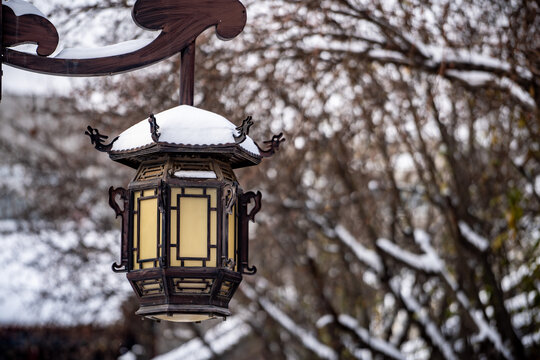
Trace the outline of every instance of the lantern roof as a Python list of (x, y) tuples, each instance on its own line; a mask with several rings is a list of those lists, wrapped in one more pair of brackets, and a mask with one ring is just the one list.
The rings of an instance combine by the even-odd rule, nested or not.
[(132, 167), (137, 168), (141, 162), (160, 153), (204, 154), (226, 158), (230, 161), (232, 168), (236, 168), (260, 164), (263, 155), (258, 146), (247, 134), (245, 123), (248, 122), (247, 129), (251, 124), (251, 118), (246, 119), (242, 126), (237, 126), (222, 116), (215, 113), (187, 105), (180, 105), (144, 119), (126, 130), (114, 139), (107, 151), (111, 159)]

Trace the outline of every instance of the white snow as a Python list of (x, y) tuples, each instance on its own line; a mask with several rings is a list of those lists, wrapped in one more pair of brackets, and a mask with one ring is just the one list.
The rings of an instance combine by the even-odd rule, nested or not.
[(215, 179), (217, 177), (214, 171), (206, 171), (186, 170), (175, 171), (174, 176), (175, 176), (179, 178), (213, 178)]
[(473, 313), (475, 322), (479, 327), (479, 334), (475, 336), (473, 340), (481, 341), (486, 337), (492, 341), (497, 349), (499, 351), (508, 359), (513, 359), (512, 355), (507, 347), (503, 345), (502, 341), (498, 332), (488, 324), (485, 322), (484, 317), (481, 310), (475, 310)]
[(495, 80), (495, 76), (490, 73), (482, 71), (465, 71), (447, 70), (445, 74), (461, 79), (469, 84), (474, 87), (484, 85), (489, 82)]
[(267, 299), (263, 297), (259, 297), (259, 303), (267, 313), (290, 333), (298, 338), (304, 345), (304, 346), (312, 351), (320, 357), (324, 359), (337, 360), (338, 356), (333, 349), (319, 342), (311, 333), (297, 325), (294, 321)]
[(81, 59), (100, 58), (131, 53), (143, 48), (152, 42), (156, 38), (151, 38), (147, 39), (137, 39), (106, 46), (93, 48), (66, 48), (61, 51), (54, 57), (60, 59)]
[(540, 331), (536, 331), (538, 332), (533, 333), (523, 336), (522, 341), (524, 345), (528, 347), (534, 344), (536, 344), (540, 343)]
[(520, 283), (524, 277), (530, 274), (533, 274), (537, 267), (540, 263), (540, 258), (537, 258), (535, 262), (533, 262), (530, 266), (527, 264), (523, 264), (517, 269), (512, 271), (507, 275), (502, 278), (501, 284), (502, 290), (506, 292), (510, 290)]
[[(95, 242), (96, 252), (88, 252), (88, 261), (78, 264), (77, 255), (69, 253), (77, 251), (81, 247), (76, 234), (71, 232), (42, 231), (38, 234), (26, 233), (25, 230), (11, 233), (1, 233), (0, 244), (3, 250), (0, 254), (0, 262), (4, 265), (5, 276), (0, 279), (0, 288), (4, 294), (12, 294), (8, 296), (0, 296), (0, 324), (5, 324), (38, 326), (44, 324), (71, 325), (84, 324), (108, 324), (118, 320), (121, 316), (121, 305), (132, 291), (125, 277), (111, 271), (111, 264), (116, 261), (119, 250), (114, 249), (113, 253), (106, 251), (111, 247), (119, 247), (120, 235), (118, 231), (103, 232), (89, 231), (80, 239), (85, 246)], [(41, 294), (54, 287), (54, 292), (48, 296)], [(78, 272), (73, 274), (71, 268), (77, 264)]]
[(376, 243), (378, 247), (388, 254), (412, 268), (421, 270), (432, 273), (438, 273), (441, 269), (441, 264), (433, 254), (424, 254), (420, 255), (412, 253), (391, 242), (390, 240), (383, 238), (379, 238)]
[(382, 262), (376, 252), (365, 247), (361, 243), (357, 241), (351, 233), (341, 225), (335, 227), (335, 232), (338, 238), (345, 244), (350, 247), (356, 256), (360, 261), (373, 269), (378, 273), (382, 272), (383, 267)]
[(396, 293), (400, 294), (401, 298), (408, 309), (415, 314), (418, 320), (422, 325), (432, 342), (442, 353), (445, 359), (450, 360), (456, 360), (458, 359), (452, 348), (451, 344), (446, 341), (440, 332), (438, 326), (430, 319), (426, 310), (422, 308), (416, 299), (412, 295), (407, 292), (402, 290), (400, 285), (400, 281), (398, 278), (394, 278), (390, 281), (390, 285), (394, 291)]
[(462, 234), (467, 241), (473, 245), (482, 252), (487, 250), (489, 246), (489, 241), (475, 232), (463, 221), (459, 221), (458, 225)]
[(2, 4), (7, 6), (11, 8), (16, 16), (26, 15), (31, 14), (40, 16), (45, 18), (45, 16), (40, 10), (30, 3), (26, 1), (20, 0), (2, 0)]
[(213, 350), (208, 349), (200, 338), (195, 338), (187, 342), (175, 349), (167, 353), (155, 357), (154, 360), (175, 360), (179, 359), (188, 360), (205, 360), (213, 358), (212, 352), (216, 354), (221, 355), (233, 347), (243, 338), (251, 332), (251, 328), (239, 315), (229, 317), (226, 321), (220, 323), (209, 330), (204, 335), (205, 342), (211, 346)]
[(334, 322), (334, 318), (331, 314), (328, 314), (324, 315), (317, 320), (315, 325), (316, 325), (317, 328), (322, 328), (328, 325), (329, 324)]
[[(237, 126), (225, 118), (217, 114), (211, 112), (187, 105), (180, 105), (155, 115), (156, 121), (159, 127), (159, 142), (181, 145), (210, 145), (235, 144), (233, 135), (238, 135)], [(121, 151), (133, 149), (146, 146), (155, 142), (151, 139), (150, 124), (146, 118), (120, 134), (118, 140), (113, 144), (112, 151)], [(242, 148), (255, 155), (260, 155), (257, 147), (251, 138), (247, 136), (245, 141), (239, 144)]]
[(118, 360), (137, 360), (137, 356), (132, 352), (130, 351), (128, 351), (122, 355), (118, 357)]
[(526, 91), (509, 78), (505, 77), (498, 81), (501, 87), (509, 90), (512, 95), (522, 103), (527, 105), (533, 108), (536, 108), (536, 104), (533, 98), (530, 93)]
[[(322, 343), (313, 335), (308, 331), (299, 326), (289, 317), (269, 300), (262, 296), (259, 296), (256, 291), (247, 284), (245, 283), (239, 288), (251, 301), (258, 301), (259, 305), (264, 309), (266, 313), (276, 321), (292, 335), (298, 338), (306, 348), (311, 350), (321, 358), (326, 359), (337, 360), (339, 355), (335, 353), (333, 349)], [(261, 279), (259, 276), (259, 283), (261, 283)], [(263, 279), (263, 283), (267, 280)]]
[(342, 314), (338, 316), (338, 320), (342, 325), (347, 327), (355, 332), (362, 341), (370, 348), (378, 352), (383, 354), (387, 357), (394, 359), (405, 359), (405, 356), (395, 347), (391, 344), (379, 338), (372, 337), (369, 333), (369, 331), (358, 324), (357, 320), (348, 315)]
[(383, 49), (374, 49), (369, 51), (369, 55), (371, 58), (378, 59), (386, 60), (387, 59), (394, 60), (400, 62), (407, 62), (407, 60), (403, 55), (402, 53), (396, 51), (392, 51)]
[(486, 337), (493, 343), (497, 350), (501, 353), (508, 359), (512, 358), (509, 350), (503, 343), (500, 335), (497, 330), (490, 326), (486, 320), (482, 312), (471, 307), (470, 303), (465, 293), (459, 288), (458, 284), (451, 276), (444, 262), (437, 254), (431, 245), (429, 234), (422, 230), (417, 229), (414, 233), (416, 242), (419, 243), (423, 251), (431, 257), (439, 264), (440, 268), (439, 273), (441, 274), (442, 278), (455, 293), (460, 304), (469, 314), (471, 319), (475, 322), (479, 330), (479, 334), (475, 335), (477, 339), (483, 339)]
[(469, 71), (447, 70), (446, 74), (459, 79), (474, 87), (484, 86), (491, 83), (509, 91), (511, 95), (523, 104), (536, 109), (536, 104), (532, 96), (513, 81), (506, 77), (499, 77), (491, 73), (483, 71)]

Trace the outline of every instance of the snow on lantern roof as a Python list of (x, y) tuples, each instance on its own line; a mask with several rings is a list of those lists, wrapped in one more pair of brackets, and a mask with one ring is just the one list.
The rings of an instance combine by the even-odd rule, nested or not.
[[(216, 145), (235, 144), (234, 136), (240, 135), (234, 124), (225, 118), (215, 113), (187, 105), (180, 105), (155, 115), (156, 122), (159, 127), (159, 142), (180, 145), (191, 145), (195, 146), (208, 145)], [(152, 138), (147, 119), (145, 119), (124, 131), (119, 136), (112, 146), (111, 152), (115, 152), (131, 150), (144, 147), (155, 143)], [(238, 145), (253, 155), (260, 157), (259, 149), (250, 137), (247, 135), (245, 140)]]
[(108, 153), (111, 159), (136, 169), (144, 160), (155, 159), (155, 155), (168, 154), (181, 154), (190, 155), (199, 154), (203, 156), (218, 157), (229, 161), (233, 169), (260, 164), (262, 158), (270, 157), (279, 150), (280, 144), (284, 141), (283, 134), (273, 135), (271, 139), (263, 142), (266, 148), (262, 148), (248, 136), (249, 128), (254, 124), (250, 115), (238, 127), (225, 118), (217, 114), (188, 105), (180, 105), (143, 120), (124, 131), (107, 145), (103, 142), (109, 137), (99, 133), (99, 130), (88, 126), (85, 134), (89, 136), (92, 143), (97, 150)]

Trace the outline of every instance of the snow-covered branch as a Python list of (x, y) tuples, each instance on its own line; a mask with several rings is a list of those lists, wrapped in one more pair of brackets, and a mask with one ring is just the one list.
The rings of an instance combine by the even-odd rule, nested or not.
[(459, 221), (458, 225), (461, 232), (465, 239), (479, 250), (482, 252), (486, 251), (489, 247), (489, 241), (483, 237), (479, 235), (470, 228), (468, 224), (463, 221)]
[(378, 247), (393, 258), (407, 265), (408, 267), (428, 273), (439, 273), (441, 269), (441, 263), (431, 254), (420, 254), (422, 255), (415, 254), (406, 250), (384, 238), (379, 238), (376, 243)]
[(346, 327), (355, 332), (357, 336), (361, 339), (364, 344), (378, 353), (382, 354), (386, 357), (393, 359), (405, 359), (405, 357), (396, 347), (382, 339), (371, 336), (368, 330), (364, 328), (359, 325), (357, 320), (350, 316), (345, 314), (343, 314), (338, 317), (337, 321), (342, 325)]
[[(251, 327), (246, 323), (241, 315), (238, 315), (230, 317), (224, 322), (218, 324), (209, 330), (203, 335), (204, 341), (197, 337), (183, 344), (177, 348), (154, 358), (154, 360), (171, 360), (184, 359), (188, 358), (194, 360), (207, 360), (212, 359), (213, 354), (221, 355), (230, 350), (251, 332)], [(205, 343), (210, 345), (212, 349), (208, 348)]]
[(408, 310), (414, 314), (422, 325), (427, 335), (430, 339), (434, 346), (436, 346), (447, 360), (457, 360), (458, 358), (453, 349), (450, 343), (447, 342), (441, 333), (439, 328), (430, 318), (426, 310), (422, 308), (418, 301), (413, 296), (402, 289), (400, 285), (400, 281), (398, 278), (394, 278), (390, 281), (390, 285), (395, 293), (398, 294), (403, 301)]
[(245, 283), (240, 288), (245, 295), (251, 300), (257, 302), (264, 311), (278, 323), (289, 333), (294, 336), (308, 349), (322, 359), (336, 360), (338, 359), (338, 355), (333, 349), (319, 341), (312, 333), (296, 324), (297, 323), (265, 297), (257, 294), (255, 290)]
[(380, 258), (376, 252), (367, 248), (357, 241), (354, 237), (346, 228), (339, 224), (334, 230), (337, 238), (350, 248), (353, 252), (359, 261), (365, 264), (372, 269), (379, 273), (383, 270), (383, 266), (382, 262)]

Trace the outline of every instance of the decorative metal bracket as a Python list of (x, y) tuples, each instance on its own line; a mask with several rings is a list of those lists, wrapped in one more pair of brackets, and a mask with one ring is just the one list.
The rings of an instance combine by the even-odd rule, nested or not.
[(159, 128), (159, 125), (158, 125), (155, 117), (154, 114), (150, 114), (148, 120), (150, 124), (150, 129), (152, 140), (157, 143), (161, 134), (161, 133), (158, 132)]
[(95, 129), (90, 126), (88, 126), (86, 132), (85, 130), (85, 134), (89, 136), (91, 141), (91, 144), (95, 145), (95, 149), (102, 152), (107, 152), (111, 150), (114, 143), (119, 137), (114, 138), (109, 144), (104, 144), (104, 140), (108, 139), (108, 136), (100, 134), (98, 129)]
[[(116, 263), (116, 262), (112, 264), (112, 270), (115, 272), (128, 272), (128, 242), (129, 220), (129, 191), (123, 188), (118, 188), (114, 189), (111, 185), (109, 189), (109, 204), (114, 211), (115, 211), (116, 217), (121, 216), (122, 218), (121, 250), (121, 260), (120, 264)], [(116, 200), (117, 195), (121, 198), (123, 207), (121, 209)]]
[(236, 264), (234, 260), (230, 258), (226, 259), (223, 259), (223, 263), (222, 265), (230, 270), (234, 271), (234, 268)]
[(250, 127), (254, 124), (251, 116), (248, 116), (247, 118), (243, 120), (242, 124), (235, 129), (241, 133), (238, 135), (233, 135), (236, 144), (239, 144), (243, 142), (246, 138), (249, 133), (249, 131)]
[[(168, 205), (169, 194), (167, 184), (163, 180), (159, 180), (159, 185), (157, 190), (158, 200), (158, 208), (164, 223), (169, 220), (167, 218), (166, 209)], [(160, 267), (166, 267), (167, 261), (167, 251), (165, 251), (165, 241), (161, 245), (161, 255), (159, 258)], [(165, 225), (161, 227), (162, 235), (163, 240), (167, 237), (166, 232), (167, 225)]]
[[(249, 252), (249, 221), (255, 221), (255, 215), (261, 210), (261, 205), (262, 195), (260, 191), (257, 191), (257, 193), (251, 192), (240, 194), (238, 198), (239, 208), (239, 259), (238, 270), (243, 274), (251, 275), (255, 274), (257, 270), (255, 266), (249, 266), (249, 262), (248, 258)], [(254, 207), (248, 213), (248, 205), (253, 199), (254, 203)]]
[(167, 192), (168, 194), (166, 183), (162, 180), (160, 180), (158, 190), (158, 206), (160, 213), (164, 213), (166, 208), (167, 200)]
[(275, 152), (279, 150), (279, 145), (286, 140), (283, 137), (283, 133), (279, 133), (281, 134), (275, 135), (270, 139), (272, 140), (264, 141), (263, 144), (268, 144), (271, 146), (265, 150), (261, 149), (261, 148), (256, 142), (256, 145), (259, 150), (261, 156), (264, 157), (270, 157), (275, 154)]
[(225, 201), (225, 205), (226, 213), (230, 215), (231, 213), (232, 215), (232, 209), (236, 202), (237, 197), (236, 194), (236, 187), (232, 185), (227, 184), (224, 188), (223, 195)]

